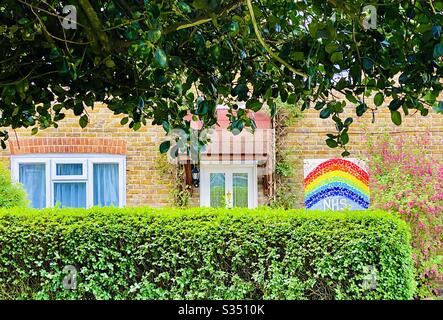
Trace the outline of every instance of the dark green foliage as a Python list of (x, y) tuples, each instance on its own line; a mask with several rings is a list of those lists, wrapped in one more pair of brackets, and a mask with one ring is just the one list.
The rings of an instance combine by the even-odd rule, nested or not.
[[(414, 288), (409, 231), (405, 223), (392, 215), (382, 212), (314, 212), (261, 209), (255, 210), (199, 209), (185, 210), (138, 208), (117, 209), (113, 208), (95, 208), (88, 210), (0, 210), (0, 298), (13, 299), (227, 299), (412, 299)], [(73, 265), (78, 271), (78, 284), (75, 290), (64, 289), (61, 282), (66, 275), (62, 270), (67, 265)], [(371, 265), (376, 269), (376, 289), (365, 288), (365, 283), (372, 280), (367, 270)]]
[[(69, 111), (79, 117), (79, 125), (84, 128), (88, 123), (87, 115), (94, 102), (105, 102), (114, 113), (126, 119), (121, 123), (135, 130), (148, 123), (161, 126), (165, 121), (173, 128), (179, 128), (189, 134), (190, 120), (185, 115), (190, 112), (206, 128), (212, 127), (217, 121), (213, 106), (223, 104), (228, 106), (232, 130), (255, 129), (248, 112), (236, 113), (236, 101), (246, 101), (246, 111), (256, 111), (266, 105), (274, 115), (277, 100), (302, 106), (302, 110), (338, 99), (336, 93), (341, 92), (353, 106), (359, 117), (368, 110), (364, 98), (373, 95), (376, 105), (389, 100), (400, 101), (391, 107), (403, 109), (393, 113), (392, 121), (399, 125), (402, 114), (418, 111), (425, 117), (431, 108), (440, 113), (443, 109), (439, 96), (442, 91), (443, 57), (443, 1), (369, 1), (274, 0), (122, 1), (104, 0), (70, 1), (77, 9), (77, 29), (63, 29), (60, 22), (66, 16), (61, 13), (64, 3), (58, 0), (0, 1), (0, 128), (34, 128), (32, 132), (57, 125)], [(321, 117), (333, 121), (338, 131), (333, 144), (345, 148), (348, 142), (341, 119), (344, 109), (329, 103), (320, 113)], [(364, 30), (362, 8), (371, 3), (377, 8), (377, 25), (375, 29)], [(9, 134), (4, 130), (0, 134), (0, 146), (4, 147)]]

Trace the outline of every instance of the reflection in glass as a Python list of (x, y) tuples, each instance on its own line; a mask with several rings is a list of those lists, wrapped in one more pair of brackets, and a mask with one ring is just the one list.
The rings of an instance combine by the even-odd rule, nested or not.
[(233, 201), (233, 206), (236, 207), (248, 207), (248, 174), (246, 173), (234, 173), (233, 176), (233, 194), (234, 192)]
[(224, 207), (225, 205), (225, 174), (223, 173), (211, 173), (210, 176), (210, 206), (213, 207)]

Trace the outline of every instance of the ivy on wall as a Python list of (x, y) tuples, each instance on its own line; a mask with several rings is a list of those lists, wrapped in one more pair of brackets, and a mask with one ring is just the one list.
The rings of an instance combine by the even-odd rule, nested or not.
[(294, 183), (291, 179), (299, 168), (297, 164), (291, 159), (291, 155), (300, 152), (301, 148), (289, 148), (286, 140), (288, 127), (294, 126), (303, 116), (299, 105), (288, 104), (278, 101), (277, 104), (277, 110), (274, 123), (275, 137), (275, 175), (274, 196), (271, 202), (271, 207), (278, 207), (288, 209), (297, 207), (298, 201)]
[(169, 199), (171, 206), (181, 208), (186, 208), (190, 206), (190, 201), (192, 194), (192, 187), (186, 184), (185, 177), (185, 173), (184, 166), (180, 164), (176, 165), (168, 162), (167, 155), (163, 154), (157, 155), (156, 168), (161, 176), (165, 179), (171, 182)]

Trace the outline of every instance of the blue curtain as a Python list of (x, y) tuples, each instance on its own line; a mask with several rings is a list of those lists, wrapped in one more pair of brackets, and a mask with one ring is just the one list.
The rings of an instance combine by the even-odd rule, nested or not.
[(40, 209), (46, 207), (46, 179), (45, 164), (37, 163), (39, 164), (23, 163), (19, 165), (19, 182), (23, 184), (26, 191), (27, 192), (31, 207)]
[(83, 165), (81, 164), (62, 164), (58, 163), (60, 164), (56, 164), (56, 175), (60, 176), (61, 175), (82, 175), (83, 173)]
[(54, 205), (60, 204), (60, 206), (66, 208), (66, 207), (75, 208), (86, 208), (86, 183), (82, 182), (68, 183), (64, 183), (58, 182), (54, 184)]
[(112, 206), (110, 205), (119, 206), (119, 185), (118, 164), (93, 164), (93, 198), (94, 206)]

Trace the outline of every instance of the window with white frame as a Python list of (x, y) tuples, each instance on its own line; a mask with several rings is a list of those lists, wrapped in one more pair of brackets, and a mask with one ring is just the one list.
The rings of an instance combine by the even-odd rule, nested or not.
[(200, 165), (200, 205), (206, 207), (236, 207), (255, 208), (257, 205), (258, 192), (257, 179), (257, 167), (255, 163), (241, 163), (231, 162), (225, 163), (221, 162), (207, 162)]
[(12, 174), (15, 180), (23, 184), (26, 191), (32, 207), (37, 208), (51, 207), (55, 206), (77, 208), (85, 208), (95, 206), (123, 206), (125, 202), (125, 157), (116, 155), (84, 155), (66, 154), (54, 155), (11, 156), (11, 162)]

